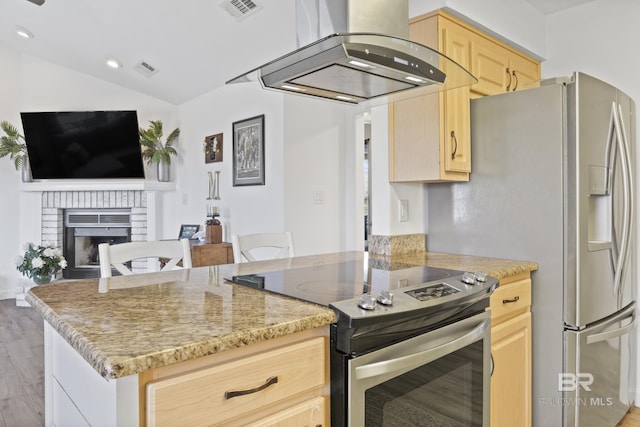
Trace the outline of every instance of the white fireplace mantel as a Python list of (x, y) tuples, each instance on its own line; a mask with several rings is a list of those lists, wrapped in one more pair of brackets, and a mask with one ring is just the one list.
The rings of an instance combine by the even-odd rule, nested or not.
[(133, 179), (125, 180), (113, 179), (107, 180), (103, 179), (87, 180), (78, 180), (67, 179), (63, 180), (42, 180), (25, 183), (21, 183), (20, 191), (25, 192), (66, 191), (115, 191), (119, 190), (124, 191), (176, 191), (176, 182), (160, 182), (151, 180)]
[(146, 180), (45, 180), (20, 184), (20, 233), (22, 241), (41, 242), (62, 245), (62, 210), (68, 208), (132, 208), (137, 224), (132, 231), (132, 238), (143, 240), (157, 240), (160, 233), (162, 203), (161, 198), (164, 193), (176, 191), (176, 184), (172, 182), (162, 182)]

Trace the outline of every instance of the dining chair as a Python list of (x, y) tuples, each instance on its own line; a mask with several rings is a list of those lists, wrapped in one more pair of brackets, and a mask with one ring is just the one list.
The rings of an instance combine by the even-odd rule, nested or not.
[(281, 233), (261, 233), (232, 236), (232, 242), (234, 262), (239, 263), (249, 261), (294, 257), (295, 255), (293, 240), (291, 232), (283, 232)]
[(98, 244), (101, 278), (112, 277), (112, 265), (121, 275), (131, 275), (135, 273), (124, 264), (130, 261), (147, 258), (162, 258), (169, 259), (160, 271), (169, 270), (175, 268), (178, 262), (182, 261), (182, 268), (192, 268), (191, 250), (188, 238), (178, 240), (130, 242), (113, 245), (106, 243)]

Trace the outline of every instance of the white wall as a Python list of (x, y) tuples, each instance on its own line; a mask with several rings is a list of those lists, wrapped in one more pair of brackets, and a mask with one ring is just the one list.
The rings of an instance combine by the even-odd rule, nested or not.
[(633, 0), (599, 0), (550, 15), (547, 20), (546, 31), (549, 42), (547, 48), (547, 59), (542, 65), (543, 77), (551, 77), (569, 75), (574, 71), (578, 70), (604, 80), (621, 89), (636, 101), (640, 103), (640, 81), (637, 74), (640, 69), (640, 55), (634, 52), (635, 42), (640, 36), (640, 28), (637, 24), (637, 20), (640, 15), (640, 2)]
[[(363, 155), (364, 139), (363, 135), (356, 141), (354, 128), (356, 108), (336, 103), (319, 101), (300, 96), (284, 96), (285, 138), (285, 172), (284, 193), (286, 229), (293, 233), (297, 255), (333, 252), (346, 248), (347, 234), (351, 234), (356, 227), (354, 206), (364, 206), (363, 198), (357, 199), (353, 187), (355, 174), (363, 174)], [(363, 224), (360, 243), (364, 240)], [(351, 186), (345, 185), (349, 179)], [(360, 154), (357, 161), (356, 152)]]
[(411, 17), (426, 13), (439, 8), (448, 7), (469, 18), (480, 25), (504, 37), (541, 58), (546, 56), (545, 16), (525, 0), (485, 0), (481, 1), (473, 0), (409, 0), (409, 13)]
[[(184, 161), (177, 174), (178, 190), (176, 197), (176, 216), (166, 220), (175, 224), (186, 223), (204, 224), (208, 190), (208, 171), (220, 171), (220, 199), (216, 204), (225, 223), (226, 240), (230, 242), (230, 236), (234, 234), (280, 231), (284, 230), (284, 165), (283, 94), (261, 89), (257, 83), (243, 83), (223, 87), (186, 103), (180, 105), (181, 140), (185, 150)], [(232, 122), (265, 114), (265, 185), (233, 187), (232, 182)], [(205, 136), (223, 132), (223, 162), (204, 164), (203, 145)]]
[[(178, 112), (177, 107), (167, 103), (39, 59), (19, 54), (0, 45), (2, 64), (0, 71), (0, 119), (9, 121), (21, 130), (20, 111), (49, 111), (111, 109), (134, 109), (138, 111), (140, 124), (144, 126), (149, 120), (162, 119), (168, 130), (178, 125)], [(24, 236), (32, 236), (32, 231), (23, 228), (30, 221), (20, 221), (34, 212), (20, 212), (20, 173), (15, 171), (13, 165), (6, 157), (0, 160), (0, 200), (0, 229), (2, 236), (0, 243), (0, 299), (14, 297), (18, 280), (22, 277), (15, 268), (14, 260), (21, 252)], [(165, 209), (171, 209), (170, 205)]]
[[(18, 222), (21, 214), (15, 206), (19, 206), (19, 191), (20, 173), (16, 171), (11, 161), (6, 158), (0, 160), (0, 200), (0, 227), (2, 238), (0, 242), (0, 299), (8, 298), (14, 295), (13, 291), (17, 285), (19, 274), (15, 268), (14, 260), (19, 253), (20, 248)], [(0, 120), (6, 120), (17, 126), (20, 121), (19, 111), (20, 99), (19, 83), (20, 79), (20, 57), (14, 52), (6, 49), (0, 44), (0, 55), (2, 59), (0, 70)]]

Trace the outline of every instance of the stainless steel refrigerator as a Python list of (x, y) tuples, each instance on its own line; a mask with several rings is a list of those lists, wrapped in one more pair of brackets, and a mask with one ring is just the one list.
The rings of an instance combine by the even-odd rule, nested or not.
[(533, 426), (615, 426), (634, 400), (636, 344), (635, 336), (636, 260), (634, 183), (635, 145), (635, 109), (633, 100), (614, 87), (583, 73), (575, 73), (571, 78), (547, 80), (539, 88), (471, 100), (472, 168), (470, 183), (428, 185), (428, 228), (427, 245), (430, 250), (534, 261), (540, 265), (532, 275)]

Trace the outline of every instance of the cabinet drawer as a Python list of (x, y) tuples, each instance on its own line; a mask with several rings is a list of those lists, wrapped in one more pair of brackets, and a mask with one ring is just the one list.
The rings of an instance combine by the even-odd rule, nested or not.
[(192, 247), (192, 262), (194, 267), (225, 264), (233, 262), (232, 249), (231, 245), (227, 244), (209, 244), (205, 245), (197, 246)]
[(306, 402), (296, 405), (272, 415), (266, 417), (262, 420), (255, 423), (248, 424), (247, 427), (277, 427), (300, 426), (322, 426), (326, 425), (325, 418), (325, 399), (322, 397), (317, 397)]
[[(238, 416), (264, 408), (274, 403), (311, 389), (321, 387), (325, 381), (325, 338), (315, 338), (306, 341), (234, 361), (176, 376), (152, 382), (147, 385), (147, 417), (148, 425), (188, 425), (192, 426), (217, 425)], [(254, 392), (233, 396), (228, 392), (256, 390)], [(268, 385), (268, 379), (276, 378), (277, 382)]]
[(522, 312), (529, 311), (531, 303), (531, 280), (527, 279), (514, 282), (497, 288), (492, 295), (490, 301), (490, 309), (492, 313), (492, 321), (495, 325), (496, 320), (500, 321), (516, 315)]

